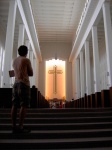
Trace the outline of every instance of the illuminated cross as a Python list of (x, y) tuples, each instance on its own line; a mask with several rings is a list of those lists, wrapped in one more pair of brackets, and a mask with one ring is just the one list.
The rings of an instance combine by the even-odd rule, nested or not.
[(54, 80), (53, 84), (54, 82), (53, 86), (53, 90), (56, 95), (57, 91), (57, 74), (62, 74), (64, 72), (61, 70), (57, 70), (57, 66), (55, 65), (53, 68), (53, 70), (49, 70), (48, 72), (49, 74), (53, 74), (53, 82)]

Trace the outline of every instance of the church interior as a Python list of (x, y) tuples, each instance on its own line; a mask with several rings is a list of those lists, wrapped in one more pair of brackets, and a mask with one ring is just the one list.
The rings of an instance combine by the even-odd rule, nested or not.
[[(52, 149), (75, 150), (73, 149), (88, 150), (92, 149), (97, 150), (112, 150), (112, 0), (0, 0), (0, 136), (0, 146), (4, 149), (28, 149), (32, 150), (41, 149), (45, 149), (47, 150)], [(25, 125), (32, 128), (32, 133), (25, 135), (12, 135), (10, 129), (11, 124), (10, 111), (12, 104), (12, 89), (15, 81), (15, 77), (11, 77), (10, 71), (13, 70), (12, 62), (18, 55), (17, 51), (20, 45), (26, 45), (28, 48), (27, 58), (30, 59), (33, 70), (33, 76), (29, 77), (30, 83), (31, 96), (30, 107), (25, 121)]]

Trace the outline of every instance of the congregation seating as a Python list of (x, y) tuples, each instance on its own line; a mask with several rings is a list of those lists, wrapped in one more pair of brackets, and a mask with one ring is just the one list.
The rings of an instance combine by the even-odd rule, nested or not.
[(66, 108), (97, 108), (101, 107), (103, 108), (108, 107), (112, 107), (112, 88), (109, 89), (111, 90), (103, 90), (100, 92), (95, 93), (95, 94), (88, 95), (88, 97), (85, 93), (85, 96), (81, 98), (70, 101), (67, 101), (65, 105)]
[[(49, 108), (49, 103), (37, 88), (33, 86), (31, 89), (31, 95), (30, 108)], [(12, 104), (12, 101), (11, 103), (12, 99), (12, 88), (0, 88), (0, 108), (11, 108)]]
[[(86, 96), (88, 95), (84, 94), (86, 95), (82, 98), (81, 98), (74, 100), (70, 101), (66, 101), (65, 106), (65, 108), (96, 108), (103, 107), (101, 108), (108, 107), (112, 107), (112, 89), (108, 90), (102, 90), (101, 92), (97, 92), (97, 93)], [(35, 86), (32, 86), (31, 91), (31, 98), (30, 107), (33, 108), (50, 108), (49, 103), (41, 93)], [(0, 108), (11, 108), (12, 92), (12, 88), (0, 88)]]
[(0, 108), (10, 108), (11, 107), (12, 93), (12, 88), (0, 88)]

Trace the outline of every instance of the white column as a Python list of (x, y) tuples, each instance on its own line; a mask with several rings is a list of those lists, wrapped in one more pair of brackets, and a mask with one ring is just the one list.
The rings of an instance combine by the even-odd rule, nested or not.
[[(33, 85), (36, 85), (36, 58), (33, 58)], [(34, 56), (34, 55), (33, 54), (33, 56)]]
[(104, 2), (103, 7), (103, 11), (104, 25), (105, 37), (106, 47), (107, 61), (107, 70), (108, 82), (108, 86), (111, 87), (112, 87), (112, 28), (111, 15), (110, 8), (110, 4), (107, 0), (107, 2)]
[(84, 64), (83, 51), (81, 51), (80, 54), (80, 74), (81, 88), (81, 98), (84, 97), (84, 91), (85, 93), (84, 84)]
[(89, 41), (86, 41), (85, 44), (85, 59), (86, 73), (86, 91), (87, 95), (90, 95), (91, 93), (91, 81), (90, 68), (90, 56), (89, 45)]
[(92, 35), (93, 49), (93, 56), (94, 70), (94, 91), (96, 92), (100, 92), (100, 70), (99, 57), (98, 42), (97, 28), (98, 27), (94, 26), (92, 28)]
[[(18, 42), (18, 49), (19, 47), (20, 46), (24, 44), (24, 38), (25, 28), (23, 24), (19, 24), (19, 29)], [(18, 52), (17, 55), (18, 57)]]
[(75, 71), (77, 70), (75, 70), (76, 68), (76, 64), (73, 59), (72, 66), (72, 90), (73, 88), (72, 92), (73, 98), (76, 99), (76, 90), (75, 85), (76, 81), (75, 77), (76, 79)]
[(29, 40), (25, 40), (25, 45), (27, 46), (28, 50), (27, 58), (29, 58), (30, 45), (30, 41)]
[(81, 93), (80, 88), (80, 75), (79, 62), (79, 58), (77, 58), (75, 64), (76, 62), (76, 73), (75, 71), (76, 75), (76, 99), (79, 99), (80, 97), (80, 91)]
[(2, 75), (2, 70), (3, 58), (3, 51), (1, 45), (0, 47), (0, 86), (1, 88)]
[(36, 74), (35, 79), (36, 84), (35, 82), (37, 88), (38, 86), (39, 88), (39, 62), (37, 58), (36, 60), (35, 73)]
[(24, 44), (24, 37), (25, 29), (24, 24), (19, 24), (19, 29), (18, 42), (18, 48), (19, 46)]
[[(30, 59), (32, 67), (33, 68), (34, 68), (33, 65), (33, 52), (34, 51), (30, 50)], [(33, 83), (33, 77), (30, 77), (30, 87), (32, 87)]]
[(7, 25), (6, 37), (5, 50), (4, 62), (3, 77), (3, 87), (5, 88), (10, 87), (10, 82), (9, 71), (11, 68), (12, 63), (11, 65), (12, 59), (13, 48), (14, 34), (15, 26), (16, 12), (17, 4), (15, 0), (11, 0), (9, 6), (8, 20)]

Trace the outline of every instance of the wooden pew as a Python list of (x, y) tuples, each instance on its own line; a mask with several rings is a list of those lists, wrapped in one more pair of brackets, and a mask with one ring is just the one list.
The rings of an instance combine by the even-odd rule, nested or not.
[(12, 88), (0, 88), (0, 108), (11, 108), (12, 104)]
[[(31, 96), (30, 107), (33, 108), (47, 108), (49, 107), (49, 103), (48, 102), (45, 98), (36, 87), (33, 86), (31, 89)], [(12, 106), (12, 88), (0, 88), (0, 108), (11, 108)]]

